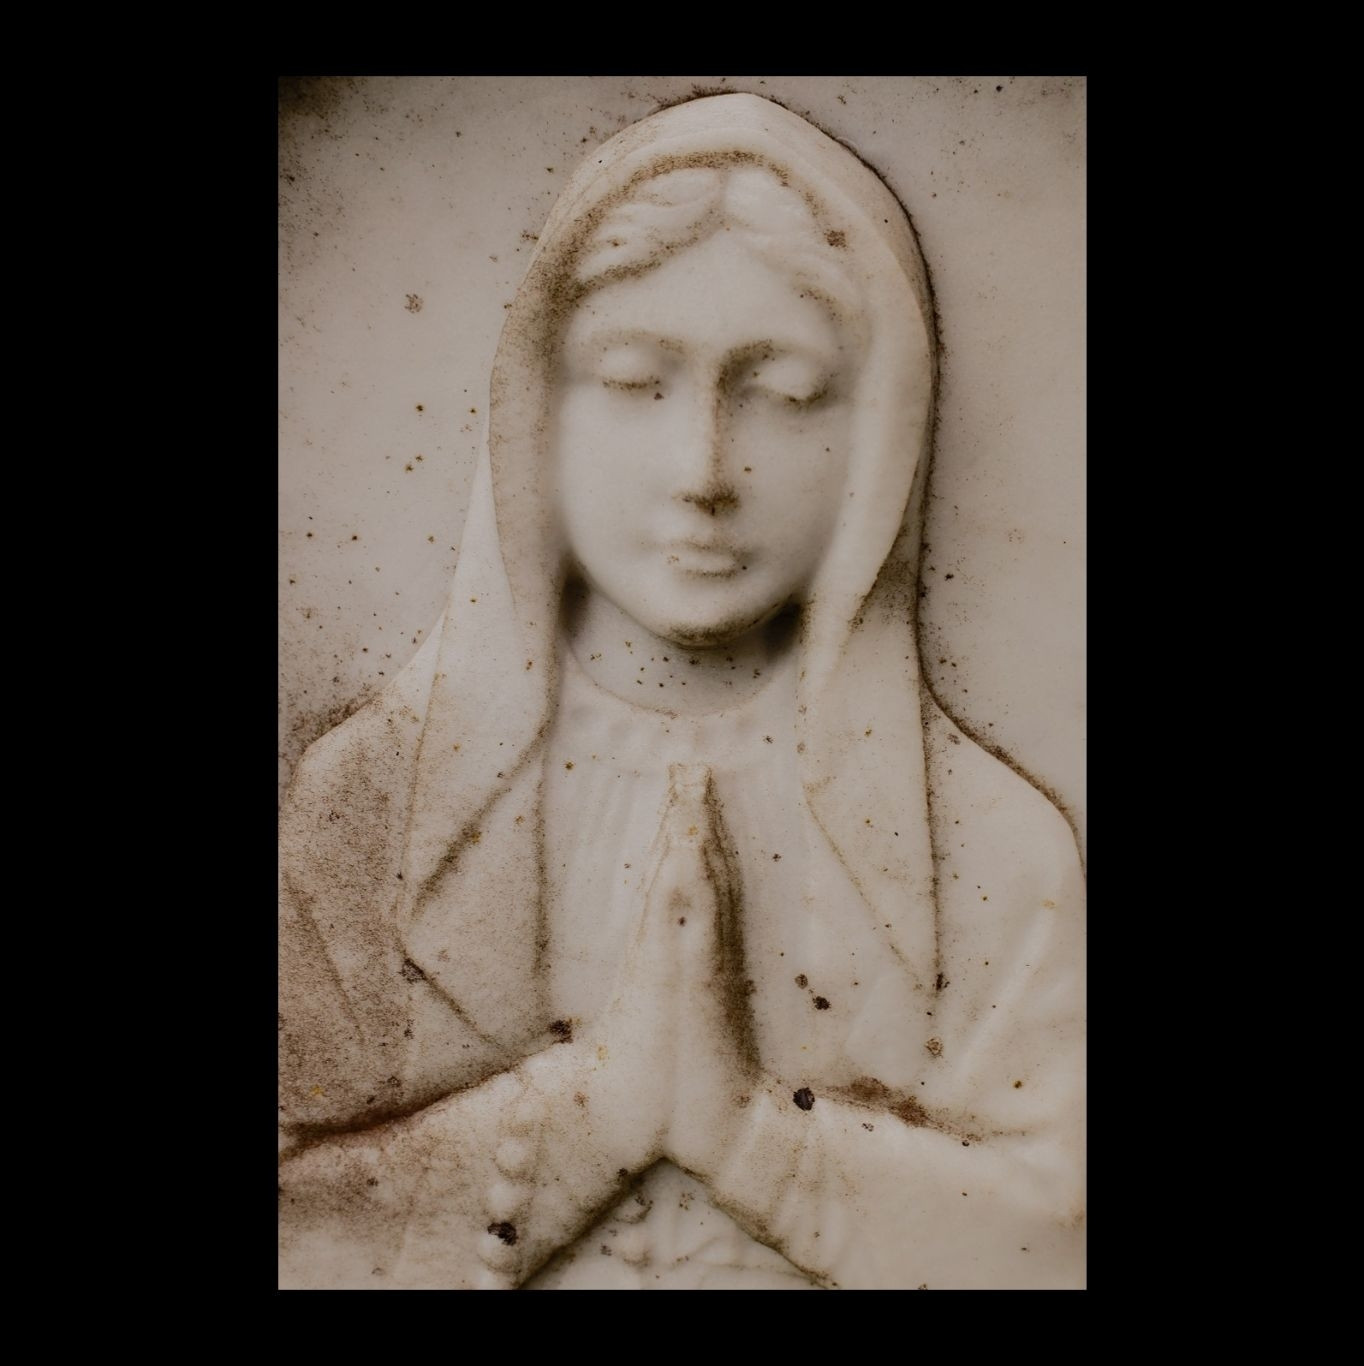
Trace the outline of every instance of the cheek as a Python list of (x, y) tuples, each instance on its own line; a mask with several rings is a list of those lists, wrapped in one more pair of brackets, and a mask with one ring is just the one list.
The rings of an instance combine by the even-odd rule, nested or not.
[(738, 476), (741, 493), (748, 491), (750, 510), (770, 540), (816, 553), (822, 548), (822, 539), (837, 518), (846, 480), (850, 418), (846, 403), (811, 410), (746, 407), (738, 413), (734, 431), (736, 456), (742, 461)]
[(598, 385), (567, 385), (561, 397), (554, 439), (556, 483), (555, 496), (570, 547), (579, 557), (602, 563), (630, 555), (653, 495), (650, 489), (649, 443), (639, 421), (626, 420)]

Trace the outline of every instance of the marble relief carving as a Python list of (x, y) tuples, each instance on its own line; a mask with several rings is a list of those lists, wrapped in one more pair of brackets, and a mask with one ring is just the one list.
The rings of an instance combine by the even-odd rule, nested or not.
[(1083, 1285), (1083, 884), (1072, 830), (1044, 795), (961, 732), (923, 684), (916, 627), (921, 527), (937, 379), (933, 305), (918, 247), (901, 205), (867, 166), (809, 123), (768, 100), (739, 94), (698, 99), (645, 119), (590, 153), (558, 199), (510, 312), (492, 373), (490, 422), (448, 606), (417, 655), (370, 704), (308, 749), (284, 803), (281, 859), (281, 1285), (294, 1288), (1071, 1288)]

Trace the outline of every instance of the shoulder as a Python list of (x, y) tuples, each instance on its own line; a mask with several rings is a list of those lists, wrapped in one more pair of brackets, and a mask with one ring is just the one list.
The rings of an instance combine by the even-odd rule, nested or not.
[(367, 862), (403, 823), (435, 668), (438, 627), (418, 654), (381, 693), (307, 748), (296, 769), (280, 810), (281, 862), (286, 876), (298, 878), (315, 871)]
[(1080, 858), (1074, 832), (1063, 813), (1040, 789), (961, 730), (931, 697), (925, 697), (924, 729), (934, 847), (939, 864), (967, 865), (982, 875), (1006, 880), (1010, 900), (1047, 900), (1077, 892), (1081, 882)]

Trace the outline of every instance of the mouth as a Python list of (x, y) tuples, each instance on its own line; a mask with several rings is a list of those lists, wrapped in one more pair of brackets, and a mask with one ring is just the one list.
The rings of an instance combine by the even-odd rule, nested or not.
[(666, 543), (662, 547), (665, 563), (676, 572), (688, 577), (713, 580), (735, 577), (748, 570), (747, 558), (743, 551), (719, 540), (682, 539)]

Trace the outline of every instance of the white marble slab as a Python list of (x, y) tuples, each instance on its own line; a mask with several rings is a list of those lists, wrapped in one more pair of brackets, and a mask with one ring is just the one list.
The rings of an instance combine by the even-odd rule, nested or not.
[[(504, 314), (487, 400), (407, 370), (413, 337), (390, 325), (372, 350), (379, 312), (363, 307), (315, 344), (286, 329), (285, 431), (328, 492), (298, 524), (286, 487), (286, 593), (336, 590), (333, 614), (305, 602), (283, 658), (302, 680), (370, 607), (371, 677), (322, 716), (330, 728), (296, 770), (282, 818), (282, 1283), (292, 1288), (1072, 1288), (1083, 1284), (1083, 911), (1075, 834), (1083, 788), (1031, 777), (987, 704), (1015, 687), (1035, 716), (1056, 705), (990, 636), (986, 599), (1011, 569), (1074, 567), (1070, 541), (1037, 507), (1074, 491), (1064, 460), (997, 460), (1003, 431), (1026, 451), (1075, 447), (1077, 267), (1050, 262), (1053, 314), (1019, 283), (1037, 207), (1017, 218), (1003, 333), (999, 347), (949, 265), (940, 282), (912, 188), (780, 104), (753, 93), (699, 92), (587, 149), (539, 231), (521, 230), (528, 267)], [(399, 155), (357, 144), (368, 121), (455, 122), (496, 143), (513, 125), (460, 117), (461, 83), (335, 83), (290, 88), (285, 124), (285, 311), (353, 254), (355, 276), (385, 273), (362, 233), (323, 237), (327, 176), (343, 221), (393, 160), (420, 198), (413, 133), (388, 133)], [(882, 83), (870, 121), (890, 123), (923, 95), (915, 132), (967, 132), (965, 109), (1048, 109), (1027, 125), (1038, 143), (1079, 112), (1077, 83)], [(443, 616), (409, 628), (403, 584), (449, 575), (431, 519), (468, 437), (475, 472)], [(1032, 598), (1007, 613), (1015, 637), (1034, 641), (1066, 613)], [(285, 763), (308, 735), (302, 681), (287, 690)], [(323, 392), (328, 346), (377, 362)], [(456, 308), (430, 284), (403, 294), (407, 321)], [(953, 192), (923, 154), (912, 174), (931, 203)], [(1013, 468), (1019, 494), (996, 525), (983, 518)], [(1064, 775), (1067, 744), (1049, 732), (1035, 755)], [(377, 537), (360, 520), (392, 499), (399, 518)], [(1052, 148), (1051, 206), (1076, 169)], [(564, 83), (518, 87), (531, 100), (587, 93)], [(1078, 711), (1078, 622), (1063, 625)], [(423, 217), (376, 210), (392, 231), (414, 232)], [(818, 87), (846, 110), (858, 91)], [(963, 209), (950, 260), (974, 221)], [(348, 688), (335, 647), (331, 686)]]

